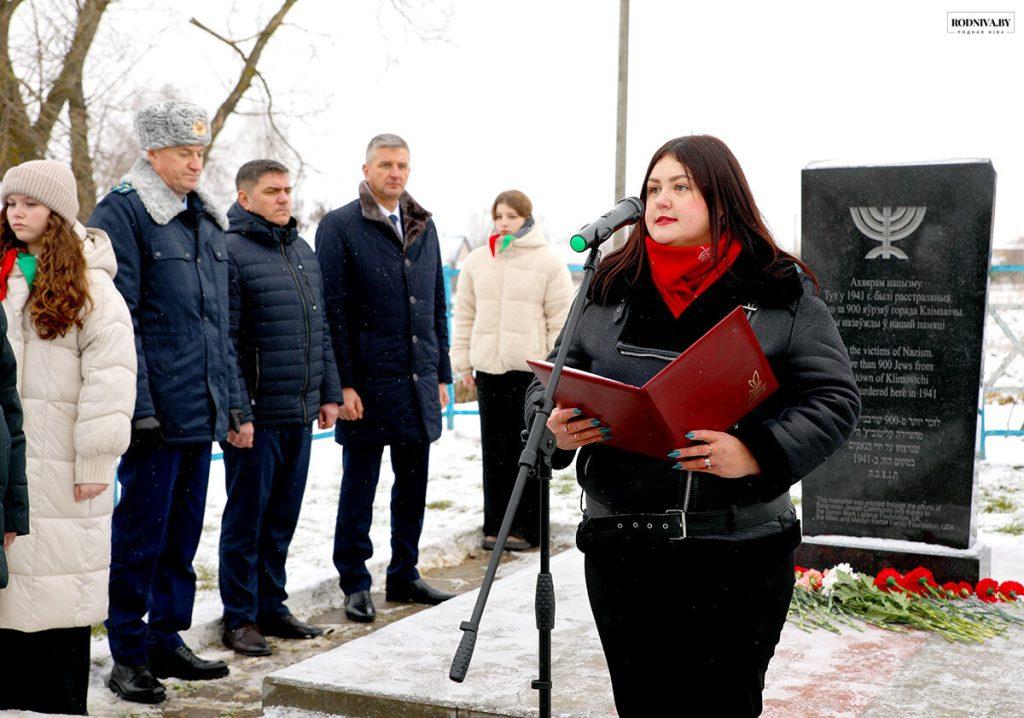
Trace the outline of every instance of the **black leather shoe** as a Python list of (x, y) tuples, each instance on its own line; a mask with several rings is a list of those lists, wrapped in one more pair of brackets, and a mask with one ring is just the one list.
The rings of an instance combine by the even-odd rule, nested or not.
[(310, 639), (324, 635), (324, 629), (318, 626), (302, 622), (289, 613), (285, 616), (259, 620), (259, 628), (264, 635), (290, 639)]
[(205, 660), (198, 657), (186, 646), (182, 644), (171, 653), (166, 653), (151, 655), (150, 664), (153, 674), (160, 678), (173, 677), (185, 680), (207, 680), (225, 677), (230, 673), (226, 662), (215, 660)]
[(350, 620), (367, 623), (371, 622), (375, 619), (376, 615), (375, 609), (369, 591), (359, 591), (345, 596), (344, 605), (346, 615)]
[(419, 603), (429, 605), (436, 605), (453, 598), (456, 594), (443, 591), (432, 587), (420, 578), (410, 582), (399, 584), (393, 584), (389, 583), (386, 587), (386, 600), (392, 602)]
[(273, 652), (258, 628), (255, 624), (245, 624), (234, 629), (225, 629), (222, 639), (224, 645), (237, 653), (248, 656), (267, 656)]
[(153, 675), (148, 665), (131, 666), (123, 665), (116, 662), (106, 684), (109, 688), (122, 699), (133, 702), (149, 704), (156, 704), (164, 701), (166, 697), (165, 688)]

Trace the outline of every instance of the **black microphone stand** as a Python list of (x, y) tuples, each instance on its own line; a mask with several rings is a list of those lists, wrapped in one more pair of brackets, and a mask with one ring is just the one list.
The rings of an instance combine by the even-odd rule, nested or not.
[(555, 606), (554, 586), (550, 572), (550, 530), (549, 497), (551, 473), (551, 459), (556, 448), (555, 436), (547, 428), (546, 423), (554, 407), (554, 398), (569, 347), (575, 334), (599, 257), (599, 249), (596, 242), (591, 248), (585, 264), (582, 281), (570, 309), (549, 381), (526, 438), (526, 444), (519, 460), (519, 471), (471, 618), (460, 625), (463, 635), (452, 663), (449, 676), (452, 681), (461, 683), (466, 676), (473, 653), (481, 619), (513, 521), (528, 479), (537, 481), (540, 494), (540, 568), (536, 584), (535, 609), (537, 628), (539, 633), (538, 678), (530, 685), (539, 692), (539, 717), (551, 717), (551, 632), (554, 626)]

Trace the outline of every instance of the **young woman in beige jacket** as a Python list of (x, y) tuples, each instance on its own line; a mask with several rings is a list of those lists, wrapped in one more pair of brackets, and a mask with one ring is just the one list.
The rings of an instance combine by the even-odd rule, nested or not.
[(24, 409), (30, 534), (17, 537), (8, 551), (10, 583), (0, 594), (0, 654), (8, 658), (0, 675), (0, 707), (52, 713), (85, 714), (89, 667), (90, 627), (106, 618), (113, 479), (117, 457), (128, 447), (136, 384), (136, 358), (131, 319), (126, 305), (112, 282), (117, 262), (109, 239), (102, 231), (86, 229), (76, 222), (78, 205), (75, 181), (68, 165), (51, 161), (31, 161), (8, 170), (0, 187), (0, 294), (18, 367), (18, 389)]
[[(453, 370), (460, 373), (463, 384), (478, 390), (482, 442), (484, 506), (483, 548), (492, 550), (517, 476), (523, 424), (522, 404), (533, 375), (525, 360), (545, 358), (553, 346), (566, 318), (573, 292), (572, 278), (563, 260), (558, 257), (535, 224), (530, 201), (524, 193), (512, 189), (496, 196), (491, 211), (495, 231), (488, 243), (470, 252), (459, 275), (455, 302), (451, 356)], [(538, 496), (531, 491), (524, 494), (505, 548), (524, 550), (539, 542)]]

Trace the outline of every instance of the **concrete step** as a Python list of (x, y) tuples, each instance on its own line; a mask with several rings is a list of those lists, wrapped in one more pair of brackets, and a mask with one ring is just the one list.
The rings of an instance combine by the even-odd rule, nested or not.
[[(533, 602), (536, 568), (526, 568), (494, 583), (482, 621), (474, 657), (466, 680), (460, 685), (447, 679), (451, 661), (462, 634), (458, 626), (471, 615), (478, 591), (463, 594), (441, 605), (411, 616), (338, 648), (271, 674), (264, 681), (264, 708), (270, 716), (273, 709), (293, 708), (355, 718), (520, 718), (536, 715), (537, 697), (530, 684), (537, 674), (536, 641)], [(555, 629), (553, 633), (553, 715), (579, 718), (615, 715), (606, 668), (583, 583), (582, 554), (573, 549), (553, 557), (551, 564), (557, 601)]]

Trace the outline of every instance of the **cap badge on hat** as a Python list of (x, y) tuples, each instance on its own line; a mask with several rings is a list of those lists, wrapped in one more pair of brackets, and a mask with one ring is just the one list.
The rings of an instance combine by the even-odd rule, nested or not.
[(192, 134), (196, 137), (205, 137), (207, 134), (207, 125), (203, 120), (199, 119), (194, 122), (192, 126)]

